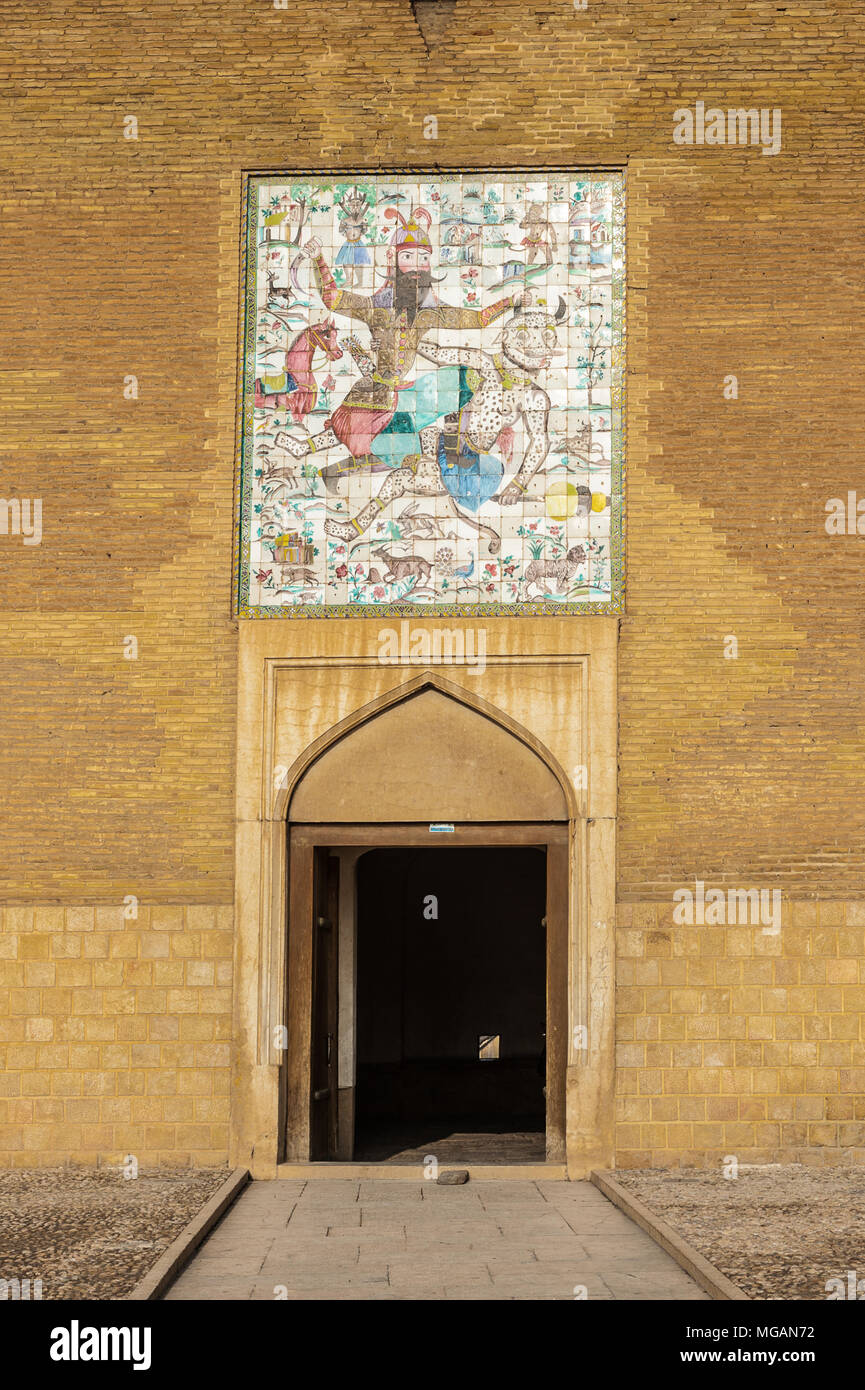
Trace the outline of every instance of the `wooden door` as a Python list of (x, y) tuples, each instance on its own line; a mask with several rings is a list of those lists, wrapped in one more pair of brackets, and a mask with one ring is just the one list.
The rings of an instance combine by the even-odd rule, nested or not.
[(546, 1095), (546, 1157), (548, 1162), (562, 1163), (566, 1162), (566, 1086), (568, 1007), (567, 990), (568, 916), (568, 842), (563, 836), (547, 842), (547, 881), (546, 904), (547, 972)]
[(317, 847), (314, 854), (312, 907), (313, 913), (311, 1066), (310, 1107), (310, 1159), (315, 1160), (335, 1159), (337, 1150), (338, 1081), (338, 961), (339, 861), (324, 847)]

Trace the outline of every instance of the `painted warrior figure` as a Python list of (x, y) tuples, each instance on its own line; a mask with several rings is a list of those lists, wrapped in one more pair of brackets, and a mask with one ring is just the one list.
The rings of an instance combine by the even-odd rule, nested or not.
[(339, 220), (339, 231), (347, 239), (338, 252), (335, 264), (345, 269), (347, 286), (355, 282), (359, 285), (363, 284), (363, 268), (371, 264), (369, 252), (362, 242), (362, 238), (367, 229), (367, 202), (365, 194), (359, 194), (356, 185), (351, 194), (346, 194), (337, 205), (342, 215)]
[(555, 230), (544, 214), (544, 203), (532, 203), (527, 206), (523, 220), (518, 225), (528, 233), (519, 245), (528, 248), (526, 266), (532, 265), (535, 257), (543, 251), (546, 265), (552, 264), (557, 246)]
[[(418, 354), (440, 364), (469, 366), (478, 377), (471, 399), (454, 420), (450, 431), (432, 427), (421, 432), (422, 454), (404, 458), (401, 466), (385, 479), (376, 497), (348, 522), (327, 521), (325, 528), (329, 535), (347, 540), (364, 533), (387, 503), (404, 494), (435, 496), (451, 495), (453, 513), (490, 538), (490, 553), (498, 553), (501, 539), (493, 529), (468, 517), (455, 505), (445, 473), (459, 464), (461, 453), (477, 458), (497, 444), (501, 435), (522, 420), (526, 439), (525, 453), (517, 473), (497, 498), (502, 506), (514, 506), (526, 493), (529, 482), (544, 462), (549, 448), (548, 419), (551, 406), (549, 398), (534, 377), (549, 365), (556, 348), (556, 329), (566, 316), (565, 302), (560, 299), (556, 315), (526, 306), (526, 299), (516, 310), (502, 332), (502, 354), (494, 356), (475, 348), (420, 344)], [(448, 433), (456, 440), (456, 448), (448, 450)]]
[[(325, 431), (304, 441), (282, 435), (279, 442), (297, 457), (342, 445), (351, 457), (320, 471), (328, 486), (339, 475), (365, 468), (379, 471), (389, 466), (382, 459), (399, 460), (410, 448), (410, 435), (459, 406), (458, 373), (447, 383), (440, 372), (431, 372), (413, 382), (405, 380), (413, 368), (421, 339), (434, 329), (479, 329), (493, 322), (517, 303), (511, 295), (480, 311), (439, 303), (432, 289), (430, 215), (424, 208), (414, 208), (408, 220), (390, 207), (384, 214), (400, 222), (388, 250), (388, 278), (383, 288), (369, 298), (338, 288), (316, 240), (309, 241), (304, 250), (311, 259), (316, 287), (327, 309), (367, 324), (373, 337), (368, 354), (354, 354), (364, 374), (327, 421)], [(376, 446), (399, 410), (402, 430), (379, 455)]]

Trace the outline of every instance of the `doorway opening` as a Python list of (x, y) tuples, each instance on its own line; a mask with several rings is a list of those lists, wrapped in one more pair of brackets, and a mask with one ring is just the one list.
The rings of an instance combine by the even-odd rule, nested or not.
[(547, 870), (545, 847), (383, 848), (364, 853), (357, 865), (355, 1159), (373, 1162), (420, 1162), (431, 1153), (441, 1161), (544, 1162), (546, 1150)]
[(449, 1161), (561, 1164), (565, 1154), (565, 1083), (567, 1052), (567, 935), (569, 880), (569, 830), (567, 824), (448, 824), (448, 845), (438, 825), (296, 825), (290, 828), (286, 1044), (282, 1076), (284, 1154), (286, 1163), (328, 1160), (415, 1164), (417, 1148)]

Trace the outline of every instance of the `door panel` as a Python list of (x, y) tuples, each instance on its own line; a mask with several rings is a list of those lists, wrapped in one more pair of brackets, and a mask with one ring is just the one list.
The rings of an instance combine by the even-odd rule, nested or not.
[(568, 905), (568, 852), (566, 843), (549, 843), (547, 850), (547, 889), (546, 912), (547, 956), (546, 1120), (547, 1140), (547, 1162), (566, 1162), (566, 1086), (568, 1006), (567, 993)]
[(320, 847), (315, 850), (313, 896), (313, 954), (310, 1121), (310, 1158), (314, 1160), (335, 1158), (337, 1147), (338, 1082), (337, 1078), (338, 1036), (338, 929), (339, 861), (329, 856), (327, 848)]

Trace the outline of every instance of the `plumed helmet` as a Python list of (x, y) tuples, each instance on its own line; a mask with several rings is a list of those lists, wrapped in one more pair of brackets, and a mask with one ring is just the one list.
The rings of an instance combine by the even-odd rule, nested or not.
[(408, 220), (395, 208), (387, 208), (384, 215), (387, 220), (396, 220), (398, 224), (390, 240), (390, 246), (396, 250), (412, 248), (432, 249), (429, 232), (432, 219), (430, 214), (424, 207), (417, 207), (412, 209)]

